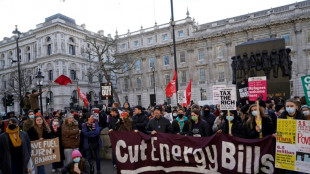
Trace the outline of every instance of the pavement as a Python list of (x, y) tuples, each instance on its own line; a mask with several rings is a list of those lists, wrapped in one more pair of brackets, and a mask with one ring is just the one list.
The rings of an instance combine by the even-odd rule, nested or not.
[[(101, 174), (115, 174), (117, 173), (116, 168), (115, 170), (112, 164), (112, 160), (101, 160)], [(46, 174), (61, 174), (61, 172), (57, 172), (53, 173), (51, 172), (52, 168), (52, 165), (50, 164), (46, 165), (45, 164), (45, 168)], [(95, 161), (92, 162), (95, 164)], [(95, 174), (96, 174), (96, 172), (95, 170)], [(95, 169), (96, 170), (96, 166)]]

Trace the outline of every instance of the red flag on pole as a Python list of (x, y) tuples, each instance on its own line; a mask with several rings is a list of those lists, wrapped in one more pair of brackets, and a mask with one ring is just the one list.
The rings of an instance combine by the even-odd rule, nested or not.
[(175, 70), (174, 72), (174, 76), (173, 78), (169, 83), (166, 88), (166, 96), (168, 97), (172, 97), (173, 94), (176, 93), (176, 82), (177, 74)]
[(81, 91), (80, 88), (77, 87), (79, 98), (83, 100), (85, 107), (88, 107), (89, 102), (88, 102), (86, 94)]
[(54, 82), (59, 84), (60, 85), (64, 85), (65, 86), (69, 83), (73, 84), (72, 83), (72, 82), (70, 78), (64, 75), (62, 75), (58, 77)]
[(189, 82), (187, 87), (186, 90), (186, 101), (187, 101), (186, 105), (187, 107), (190, 103), (191, 97), (191, 82), (193, 80), (190, 80), (190, 82)]

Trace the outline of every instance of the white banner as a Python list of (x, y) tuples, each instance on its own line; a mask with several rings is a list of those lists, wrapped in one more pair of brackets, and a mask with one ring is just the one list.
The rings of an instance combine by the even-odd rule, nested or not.
[(220, 109), (223, 110), (236, 110), (236, 104), (237, 100), (236, 95), (236, 87), (228, 87), (226, 88), (220, 89)]
[(213, 104), (220, 104), (221, 99), (220, 96), (220, 89), (226, 88), (226, 85), (214, 85), (212, 86), (213, 92)]

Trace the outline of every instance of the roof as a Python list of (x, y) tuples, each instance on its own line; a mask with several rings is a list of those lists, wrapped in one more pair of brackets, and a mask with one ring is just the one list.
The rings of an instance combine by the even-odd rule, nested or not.
[(49, 17), (45, 18), (45, 22), (48, 22), (58, 18), (70, 23), (76, 24), (74, 19), (73, 19), (62, 14), (58, 13), (58, 14), (53, 15)]

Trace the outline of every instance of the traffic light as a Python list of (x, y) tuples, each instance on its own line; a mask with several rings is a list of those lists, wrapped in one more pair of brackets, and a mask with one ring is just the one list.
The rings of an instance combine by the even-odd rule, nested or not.
[(8, 96), (7, 94), (7, 98), (6, 105), (9, 106), (13, 106), (14, 104), (14, 100), (13, 95), (9, 94)]
[(46, 100), (46, 105), (50, 105), (50, 98), (47, 97)]

